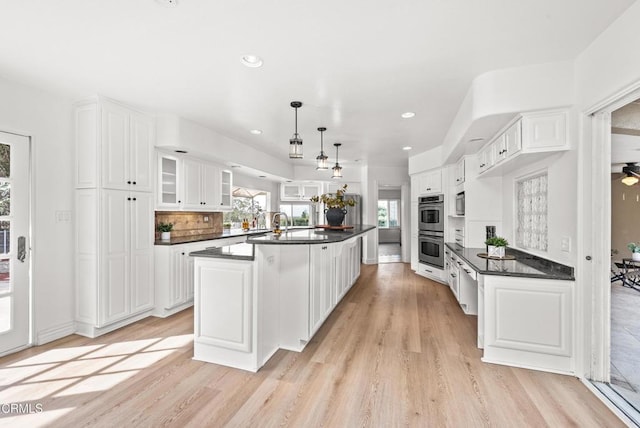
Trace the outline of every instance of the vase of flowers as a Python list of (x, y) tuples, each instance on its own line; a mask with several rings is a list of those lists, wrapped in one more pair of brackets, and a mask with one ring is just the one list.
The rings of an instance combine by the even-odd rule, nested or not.
[(340, 226), (342, 223), (347, 212), (346, 207), (349, 206), (355, 206), (355, 200), (351, 199), (345, 199), (344, 196), (347, 188), (347, 184), (344, 184), (342, 188), (336, 190), (335, 195), (327, 193), (310, 198), (311, 202), (317, 203), (322, 202), (325, 206), (325, 216), (329, 226)]

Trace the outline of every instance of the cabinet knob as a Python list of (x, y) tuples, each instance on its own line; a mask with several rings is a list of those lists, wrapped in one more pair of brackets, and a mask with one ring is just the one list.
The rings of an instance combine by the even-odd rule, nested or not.
[(481, 168), (485, 166), (484, 162), (483, 164), (480, 165)]
[(134, 197), (133, 200), (134, 201), (136, 201), (138, 199)]
[(130, 179), (128, 182), (127, 180), (127, 184), (131, 184), (131, 183)]
[(181, 202), (181, 200), (178, 200), (179, 205)]
[(136, 181), (133, 181), (132, 184), (135, 185), (137, 184)]
[(185, 253), (183, 252), (180, 254), (185, 255)]
[(131, 201), (131, 197), (128, 197), (127, 200), (130, 201)]

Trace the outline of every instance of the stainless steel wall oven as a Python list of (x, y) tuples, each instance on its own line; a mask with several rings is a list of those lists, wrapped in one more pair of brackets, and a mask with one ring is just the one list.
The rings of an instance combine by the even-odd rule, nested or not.
[(444, 265), (444, 195), (434, 195), (430, 196), (419, 197), (419, 204), (418, 221), (419, 231), (418, 244), (419, 262), (443, 269)]

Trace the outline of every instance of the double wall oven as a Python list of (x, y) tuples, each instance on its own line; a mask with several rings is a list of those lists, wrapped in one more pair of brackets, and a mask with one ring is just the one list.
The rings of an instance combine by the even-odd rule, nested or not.
[(419, 262), (424, 263), (442, 269), (444, 266), (444, 195), (435, 195), (419, 197), (419, 210), (418, 215), (419, 235), (418, 240)]

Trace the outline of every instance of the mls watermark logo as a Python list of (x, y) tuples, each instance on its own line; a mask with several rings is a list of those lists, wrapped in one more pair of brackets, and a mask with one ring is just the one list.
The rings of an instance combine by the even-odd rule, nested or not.
[(4, 403), (0, 404), (0, 414), (8, 415), (10, 414), (14, 415), (21, 414), (30, 414), (39, 413), (43, 412), (43, 407), (42, 403), (36, 403), (29, 402), (25, 403)]

